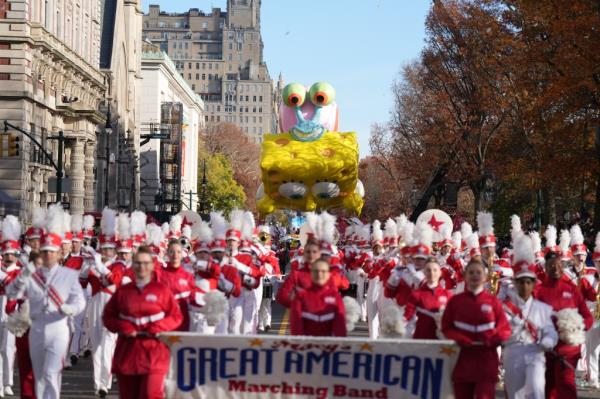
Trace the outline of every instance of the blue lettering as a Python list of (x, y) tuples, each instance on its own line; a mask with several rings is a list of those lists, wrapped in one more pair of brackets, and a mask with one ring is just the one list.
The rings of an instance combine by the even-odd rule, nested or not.
[(235, 374), (227, 374), (227, 362), (234, 363), (236, 359), (235, 357), (227, 357), (228, 352), (237, 352), (239, 348), (222, 348), (220, 351), (220, 357), (219, 361), (220, 371), (220, 378), (223, 379), (234, 378), (238, 376)]
[(240, 351), (240, 371), (239, 376), (246, 376), (247, 372), (247, 366), (249, 365), (251, 368), (251, 373), (254, 375), (258, 374), (259, 351), (254, 349), (244, 349)]
[(322, 362), (322, 369), (317, 373), (323, 376), (329, 375), (330, 361), (330, 353), (323, 351), (319, 354), (312, 352), (306, 352), (306, 374), (312, 374), (313, 370), (313, 364), (318, 364), (316, 363)]
[[(285, 357), (285, 363), (284, 372), (287, 374), (291, 373), (295, 373), (299, 374), (302, 373), (303, 367), (303, 359), (302, 354), (292, 351), (287, 351)], [(293, 365), (295, 365), (296, 371), (291, 370)]]
[(198, 372), (199, 376), (197, 384), (201, 386), (207, 384), (206, 375), (207, 370), (211, 371), (210, 372), (210, 381), (217, 381), (217, 349), (211, 348), (198, 348)]
[[(352, 378), (357, 379), (355, 378), (362, 378), (368, 381), (372, 380), (371, 379), (372, 361), (372, 355), (368, 353), (355, 353), (354, 358)], [(361, 376), (361, 368), (363, 373), (364, 373), (362, 377)]]
[[(424, 373), (421, 390), (421, 398), (425, 399), (429, 397), (432, 399), (439, 399), (441, 394), (441, 388), (444, 363), (444, 359), (435, 359), (435, 364), (433, 359), (425, 358), (424, 361)], [(430, 386), (431, 388), (431, 396), (428, 395)]]
[(383, 383), (386, 385), (397, 385), (399, 381), (399, 377), (391, 377), (392, 365), (392, 360), (401, 361), (401, 357), (396, 355), (386, 355), (384, 359), (383, 374)]
[(341, 372), (343, 371), (339, 369), (344, 366), (348, 365), (348, 361), (343, 360), (345, 359), (341, 359), (339, 358), (343, 355), (349, 355), (352, 353), (345, 351), (339, 351), (341, 352), (336, 352), (333, 354), (333, 358), (332, 375), (336, 377), (350, 378), (348, 373)]
[(375, 369), (373, 375), (373, 381), (379, 383), (381, 382), (381, 375), (382, 363), (383, 355), (381, 354), (376, 354), (375, 357)]
[(412, 386), (411, 392), (413, 395), (417, 395), (420, 387), (419, 381), (420, 383), (421, 360), (419, 357), (413, 356), (408, 356), (403, 358), (402, 365), (402, 381), (401, 385), (402, 389), (407, 390), (408, 386), (409, 378), (409, 373), (413, 372), (411, 388)]
[(261, 353), (262, 352), (266, 353), (266, 359), (265, 371), (267, 375), (268, 375), (272, 374), (273, 360), (273, 352), (278, 351), (275, 349), (261, 349)]
[[(196, 380), (196, 363), (194, 357), (196, 350), (190, 347), (185, 347), (177, 350), (177, 368), (178, 372), (177, 377), (177, 385), (180, 390), (186, 392), (190, 391), (195, 388)], [(190, 375), (186, 379), (186, 374)]]

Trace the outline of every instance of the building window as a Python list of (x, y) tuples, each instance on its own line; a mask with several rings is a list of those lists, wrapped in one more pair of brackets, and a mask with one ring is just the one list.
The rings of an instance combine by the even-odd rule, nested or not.
[(233, 49), (233, 45), (234, 44), (230, 43), (228, 45), (229, 50), (232, 50)]
[(208, 115), (205, 115), (205, 122), (208, 122), (209, 120), (209, 119)]
[(209, 68), (208, 69), (212, 70), (213, 68), (213, 64), (211, 63), (208, 64)]
[(261, 96), (259, 96), (259, 102), (262, 102), (263, 101), (263, 97)]
[(238, 96), (240, 97), (239, 100), (240, 102), (243, 101), (243, 96), (242, 95)]
[(188, 73), (188, 80), (191, 80), (192, 78), (192, 74), (190, 73)]
[[(232, 55), (230, 52), (228, 55), (228, 60), (231, 61), (232, 61)], [(231, 65), (229, 65), (230, 69), (231, 72)]]
[(195, 84), (192, 84), (192, 87), (191, 87), (194, 92), (195, 90)]
[(208, 74), (208, 80), (212, 80), (213, 75), (212, 74)]
[(192, 69), (192, 63), (188, 63), (188, 69)]
[(248, 102), (249, 102), (249, 96), (245, 96), (245, 101)]
[(206, 74), (203, 73), (202, 76), (202, 80), (206, 80)]
[(199, 73), (196, 73), (196, 80), (199, 80)]
[(220, 122), (220, 117), (218, 114), (217, 116), (216, 119), (217, 117), (217, 122)]
[(200, 64), (199, 63), (196, 63), (196, 68), (198, 71)]
[(158, 26), (162, 28), (165, 27), (165, 22), (163, 21), (159, 21), (158, 24)]
[(259, 111), (257, 112), (262, 113), (263, 112), (262, 109), (262, 107), (259, 107)]
[(202, 27), (203, 29), (207, 29), (207, 22), (202, 22)]
[(211, 115), (210, 119), (212, 123), (213, 121), (214, 123), (214, 115)]
[(262, 116), (259, 116), (259, 123), (262, 123)]
[(256, 96), (253, 96), (253, 102), (256, 102), (256, 98), (257, 100)]
[(220, 112), (220, 105), (217, 105), (217, 112)]
[(256, 107), (253, 107), (253, 111), (251, 112), (256, 113)]
[(206, 67), (206, 63), (202, 63), (202, 69), (205, 69)]

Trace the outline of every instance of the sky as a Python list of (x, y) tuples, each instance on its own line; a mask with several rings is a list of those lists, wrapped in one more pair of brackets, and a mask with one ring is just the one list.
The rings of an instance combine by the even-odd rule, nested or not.
[[(336, 89), (336, 100), (340, 108), (340, 131), (357, 131), (361, 158), (370, 154), (368, 142), (371, 124), (388, 122), (393, 103), (391, 84), (397, 77), (402, 66), (418, 58), (424, 42), (424, 21), (430, 5), (430, 0), (262, 0), (261, 19), (261, 29), (264, 46), (264, 57), (272, 79), (276, 80), (281, 72), (286, 83), (299, 82), (309, 87), (316, 81), (327, 81)], [(226, 0), (142, 0), (145, 13), (149, 4), (159, 4), (163, 12), (183, 12), (195, 7), (208, 12), (213, 7), (226, 8)]]

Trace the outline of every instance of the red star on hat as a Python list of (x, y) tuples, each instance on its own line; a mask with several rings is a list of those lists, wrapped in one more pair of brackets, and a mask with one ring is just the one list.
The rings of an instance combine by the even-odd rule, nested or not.
[(440, 230), (440, 226), (441, 226), (445, 223), (442, 221), (438, 221), (435, 217), (435, 215), (432, 215), (431, 219), (428, 222), (428, 224), (432, 226), (433, 230), (434, 230), (437, 232), (441, 231)]

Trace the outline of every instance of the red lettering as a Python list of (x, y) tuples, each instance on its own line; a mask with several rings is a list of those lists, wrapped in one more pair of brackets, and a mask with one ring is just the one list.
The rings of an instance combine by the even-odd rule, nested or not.
[(246, 382), (244, 381), (229, 380), (229, 385), (228, 387), (230, 391), (235, 391), (235, 392), (239, 391), (244, 392), (246, 391)]
[(346, 387), (343, 385), (334, 385), (334, 396), (346, 396)]

